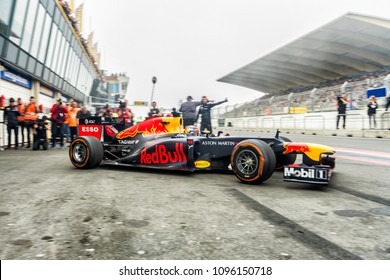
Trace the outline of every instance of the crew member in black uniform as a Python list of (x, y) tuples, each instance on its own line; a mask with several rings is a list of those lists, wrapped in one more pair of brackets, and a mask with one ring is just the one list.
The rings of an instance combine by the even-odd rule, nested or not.
[(227, 98), (225, 100), (218, 102), (214, 103), (210, 103), (206, 96), (203, 96), (201, 101), (202, 103), (200, 106), (196, 120), (198, 120), (200, 114), (201, 116), (201, 126), (200, 131), (203, 132), (206, 128), (210, 133), (211, 134), (212, 133), (211, 118), (211, 110), (213, 107), (221, 104), (228, 101)]
[(14, 98), (10, 98), (9, 102), (9, 106), (5, 107), (4, 110), (4, 122), (7, 127), (8, 137), (8, 144), (7, 148), (10, 149), (11, 147), (11, 131), (14, 130), (15, 140), (15, 149), (18, 149), (18, 116), (20, 116), (20, 113), (17, 105), (15, 102)]

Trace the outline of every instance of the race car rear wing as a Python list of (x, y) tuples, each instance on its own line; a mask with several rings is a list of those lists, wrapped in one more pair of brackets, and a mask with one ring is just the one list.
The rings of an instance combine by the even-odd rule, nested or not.
[(110, 117), (90, 117), (86, 119), (79, 119), (78, 134), (80, 136), (91, 136), (96, 138), (100, 141), (105, 138), (110, 137), (117, 133), (113, 125), (117, 124), (117, 119)]

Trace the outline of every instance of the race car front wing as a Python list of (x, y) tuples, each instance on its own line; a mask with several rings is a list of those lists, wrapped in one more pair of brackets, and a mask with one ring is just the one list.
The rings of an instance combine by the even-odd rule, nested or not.
[(291, 164), (284, 167), (284, 172), (283, 177), (284, 181), (297, 182), (309, 183), (318, 184), (328, 184), (332, 174), (333, 170), (330, 166), (320, 165), (312, 166), (308, 166), (304, 164)]

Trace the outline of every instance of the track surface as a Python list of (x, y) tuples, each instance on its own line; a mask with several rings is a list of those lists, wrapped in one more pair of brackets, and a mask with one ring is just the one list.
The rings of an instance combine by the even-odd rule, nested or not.
[(74, 169), (68, 160), (67, 150), (33, 151), (22, 150), (0, 152), (0, 259), (244, 259), (319, 259), (390, 259), (390, 168), (390, 141), (381, 139), (365, 139), (295, 135), (284, 135), (296, 142), (311, 142), (331, 145), (338, 148), (336, 170), (329, 186), (325, 187), (303, 184), (282, 182), (282, 173), (277, 172), (261, 186), (250, 186), (240, 183), (232, 174), (166, 172), (149, 170), (101, 167), (94, 170), (82, 171)]

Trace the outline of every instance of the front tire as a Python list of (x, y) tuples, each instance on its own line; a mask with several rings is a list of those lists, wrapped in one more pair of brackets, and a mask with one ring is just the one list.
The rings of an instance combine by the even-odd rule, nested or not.
[(245, 183), (250, 184), (258, 184), (263, 182), (267, 180), (272, 175), (276, 165), (276, 158), (274, 152), (270, 146), (266, 142), (259, 140), (251, 139), (249, 140), (245, 140), (239, 143), (234, 149), (232, 153), (231, 160), (231, 165), (235, 175), (239, 180)]
[(97, 167), (101, 162), (103, 158), (104, 152), (103, 146), (101, 142), (95, 137), (86, 136), (84, 137), (78, 137), (71, 143), (69, 151), (69, 156), (72, 163), (76, 168), (83, 169), (89, 169)]

